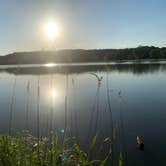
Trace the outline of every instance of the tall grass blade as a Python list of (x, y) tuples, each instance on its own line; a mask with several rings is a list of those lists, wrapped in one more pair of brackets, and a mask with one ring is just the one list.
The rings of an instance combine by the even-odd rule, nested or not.
[(16, 81), (16, 77), (15, 77), (13, 86), (12, 91), (12, 96), (10, 106), (10, 111), (9, 124), (9, 135), (11, 135), (12, 126), (13, 116), (13, 109), (14, 101), (15, 93)]
[(29, 130), (29, 102), (30, 88), (30, 81), (28, 81), (27, 84), (26, 91), (27, 95), (26, 104), (26, 129)]
[(123, 166), (123, 157), (121, 152), (120, 151), (118, 162), (118, 166)]

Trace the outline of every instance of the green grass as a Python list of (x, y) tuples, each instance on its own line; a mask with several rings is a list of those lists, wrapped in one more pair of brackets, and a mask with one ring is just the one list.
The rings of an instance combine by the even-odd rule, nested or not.
[(77, 142), (76, 139), (72, 139), (72, 144), (67, 143), (67, 141), (60, 143), (61, 142), (56, 135), (51, 135), (49, 139), (47, 138), (40, 138), (40, 141), (36, 138), (29, 134), (29, 132), (23, 132), (25, 133), (14, 137), (12, 137), (8, 135), (1, 135), (0, 138), (0, 166), (91, 166), (95, 165), (104, 166), (111, 156), (111, 155), (112, 154), (108, 153), (103, 160), (94, 159), (92, 160), (92, 156), (91, 155), (96, 145), (97, 139), (97, 135), (93, 137), (93, 138), (89, 146), (89, 148), (88, 153), (85, 153), (81, 148)]

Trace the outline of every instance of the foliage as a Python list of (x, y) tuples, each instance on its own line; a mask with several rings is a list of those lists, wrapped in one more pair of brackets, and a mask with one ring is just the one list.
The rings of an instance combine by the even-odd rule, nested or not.
[[(76, 142), (76, 140), (75, 139), (73, 145), (69, 146), (68, 146), (66, 141), (65, 140), (65, 144), (58, 143), (58, 139), (56, 135), (51, 135), (50, 139), (46, 138), (42, 138), (39, 140), (27, 132), (25, 132), (25, 133), (15, 137), (12, 137), (8, 135), (1, 135), (0, 138), (0, 165), (3, 166), (37, 166), (35, 165), (44, 166), (90, 166), (97, 165), (102, 166), (106, 165), (106, 163), (110, 156), (110, 154), (106, 155), (105, 159), (101, 160), (90, 160), (90, 153), (86, 154)], [(91, 144), (90, 145), (89, 150), (92, 151), (95, 146), (97, 139), (97, 134), (92, 140)]]
[(119, 158), (118, 166), (123, 166), (123, 160), (122, 153), (120, 151)]
[(136, 48), (115, 49), (106, 49), (86, 50), (79, 49), (73, 50), (69, 50), (49, 51), (45, 51), (25, 52), (18, 52), (14, 53), (4, 56), (0, 56), (0, 64), (38, 64), (54, 62), (57, 63), (61, 63), (82, 62), (99, 62), (125, 60), (129, 60), (150, 59), (165, 59), (166, 57), (166, 47), (160, 48), (152, 46), (140, 46)]

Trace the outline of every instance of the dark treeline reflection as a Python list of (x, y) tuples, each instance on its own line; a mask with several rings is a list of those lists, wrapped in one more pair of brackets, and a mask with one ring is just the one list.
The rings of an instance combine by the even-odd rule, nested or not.
[(47, 67), (43, 66), (37, 67), (14, 67), (10, 68), (0, 69), (0, 72), (4, 72), (11, 73), (17, 75), (27, 74), (28, 75), (38, 75), (57, 74), (76, 74), (88, 72), (96, 72), (96, 71), (100, 72), (108, 70), (110, 71), (125, 72), (131, 73), (139, 75), (139, 74), (150, 73), (158, 72), (159, 70), (166, 71), (166, 65), (164, 64), (138, 64), (134, 63), (132, 64), (111, 64), (105, 65), (107, 64), (101, 65), (97, 65), (99, 64), (93, 65), (88, 65), (82, 66), (84, 65), (70, 66), (61, 66)]

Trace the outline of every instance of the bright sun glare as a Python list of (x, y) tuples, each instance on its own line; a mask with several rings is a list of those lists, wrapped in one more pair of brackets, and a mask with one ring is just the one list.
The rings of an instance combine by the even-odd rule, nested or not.
[(48, 37), (48, 38), (53, 39), (58, 36), (58, 32), (59, 34), (57, 24), (53, 21), (51, 21), (49, 22), (45, 25), (45, 32)]
[(57, 91), (54, 89), (51, 90), (51, 95), (52, 97), (56, 97), (57, 95)]
[(54, 63), (49, 63), (44, 65), (47, 67), (53, 67), (57, 65)]

